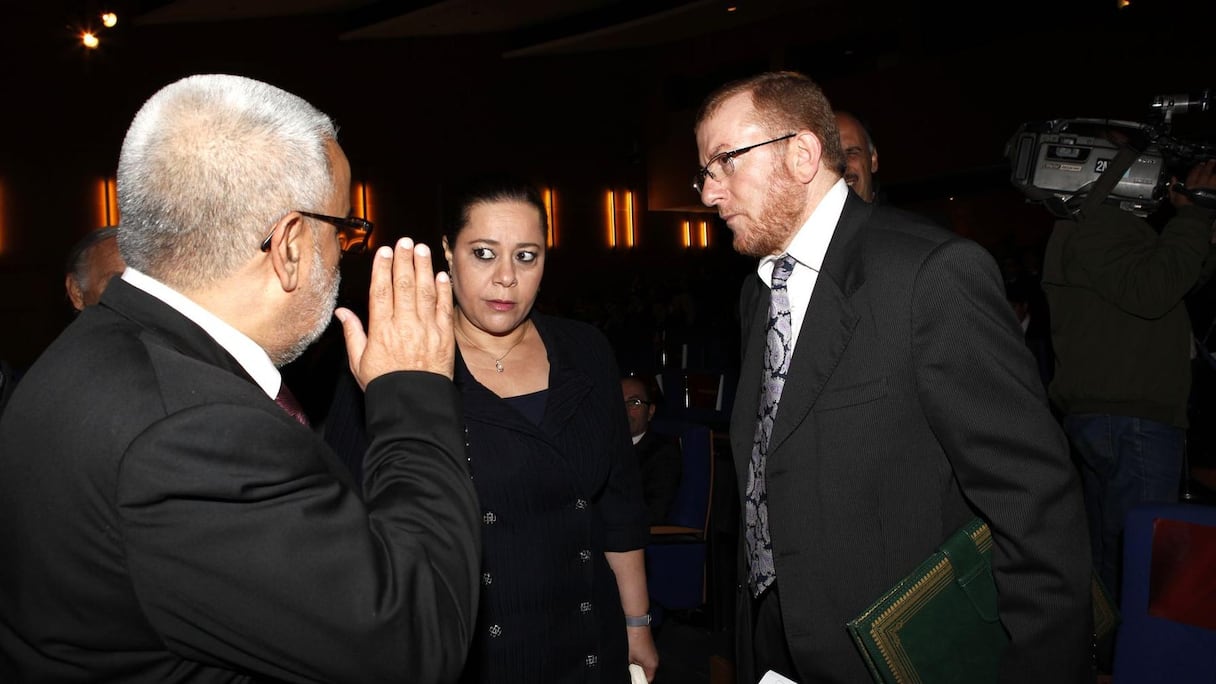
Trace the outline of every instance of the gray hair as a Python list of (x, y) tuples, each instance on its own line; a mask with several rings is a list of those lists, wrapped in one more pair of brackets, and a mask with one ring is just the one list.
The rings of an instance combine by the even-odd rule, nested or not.
[(333, 171), (326, 146), (336, 138), (336, 130), (330, 118), (299, 97), (263, 82), (232, 75), (195, 75), (176, 81), (157, 92), (139, 109), (126, 134), (119, 159), (117, 182), (122, 229), (118, 236), (120, 253), (127, 264), (181, 290), (205, 286), (232, 274), (256, 254), (260, 242), (277, 220), (292, 210), (318, 210), (332, 193)]

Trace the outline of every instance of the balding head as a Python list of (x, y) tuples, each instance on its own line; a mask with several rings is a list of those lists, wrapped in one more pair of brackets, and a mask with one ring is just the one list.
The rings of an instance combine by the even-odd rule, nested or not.
[(857, 117), (846, 111), (836, 111), (836, 120), (845, 161), (844, 177), (849, 186), (866, 202), (873, 202), (875, 194), (873, 176), (878, 170), (878, 153), (869, 132)]

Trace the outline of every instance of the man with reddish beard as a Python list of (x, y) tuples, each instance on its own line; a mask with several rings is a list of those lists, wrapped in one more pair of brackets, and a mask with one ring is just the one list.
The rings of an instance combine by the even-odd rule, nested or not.
[(754, 682), (770, 669), (800, 682), (869, 682), (871, 676), (843, 626), (932, 553), (949, 535), (977, 514), (989, 523), (993, 535), (992, 564), (1001, 621), (1010, 638), (1000, 666), (1000, 682), (1082, 682), (1089, 675), (1091, 573), (1081, 493), (1066, 441), (1051, 414), (1033, 360), (1006, 300), (996, 263), (982, 247), (912, 214), (863, 202), (842, 180), (844, 160), (834, 114), (822, 91), (803, 74), (777, 71), (727, 84), (705, 100), (694, 130), (702, 167), (695, 180), (701, 199), (725, 220), (737, 251), (761, 259), (755, 276), (746, 279), (741, 296), (743, 359), (730, 430), (743, 510), (737, 633), (739, 682)]

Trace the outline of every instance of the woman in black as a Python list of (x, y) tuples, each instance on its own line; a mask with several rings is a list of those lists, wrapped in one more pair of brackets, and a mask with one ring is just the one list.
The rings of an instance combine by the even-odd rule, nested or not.
[(462, 394), (470, 467), (482, 509), (483, 572), (479, 623), (462, 681), (502, 683), (629, 682), (628, 663), (637, 662), (652, 680), (659, 659), (648, 625), (648, 606), (643, 557), (648, 531), (638, 471), (631, 447), (614, 354), (605, 337), (589, 324), (533, 312), (546, 258), (546, 213), (538, 192), (526, 183), (496, 177), (476, 181), (459, 194), (448, 218), (443, 243), (456, 301), (456, 382)]

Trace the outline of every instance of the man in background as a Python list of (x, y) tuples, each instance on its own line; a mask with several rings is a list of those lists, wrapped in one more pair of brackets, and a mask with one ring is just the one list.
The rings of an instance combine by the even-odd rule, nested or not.
[(1034, 364), (1004, 294), (997, 265), (986, 249), (922, 218), (862, 201), (841, 176), (844, 158), (833, 112), (821, 89), (803, 74), (774, 71), (727, 84), (709, 96), (696, 117), (700, 198), (728, 224), (736, 251), (759, 259), (757, 272), (743, 283), (740, 308), (744, 347), (730, 430), (743, 514), (742, 580), (736, 609), (739, 682), (755, 683), (770, 669), (798, 682), (866, 682), (870, 674), (844, 626), (933, 553), (942, 542), (976, 515), (987, 521), (992, 533), (991, 566), (999, 618), (1011, 638), (999, 666), (999, 682), (1076, 684), (1090, 677), (1090, 567), (1079, 483), (1064, 436), (1049, 410)]
[(643, 497), (649, 513), (649, 525), (664, 524), (680, 483), (683, 469), (683, 458), (679, 443), (675, 439), (655, 433), (649, 426), (656, 412), (656, 403), (646, 382), (638, 376), (628, 376), (621, 379), (621, 384), (629, 427), (638, 461), (643, 483)]
[[(1186, 194), (1170, 189), (1173, 214), (1159, 232), (1150, 221), (1112, 205), (1100, 205), (1079, 221), (1058, 221), (1047, 243), (1042, 284), (1050, 307), (1056, 366), (1048, 393), (1063, 417), (1063, 426), (1080, 461), (1095, 569), (1110, 592), (1118, 596), (1121, 585), (1122, 535), (1127, 512), (1137, 504), (1178, 501), (1182, 479), (1192, 372), (1193, 336), (1184, 297), (1216, 272), (1213, 224), (1216, 210), (1196, 205)], [(1188, 188), (1216, 189), (1216, 160), (1195, 164), (1185, 181)]]
[(116, 237), (118, 227), (105, 227), (88, 233), (75, 244), (70, 251), (65, 265), (65, 292), (74, 309), (78, 312), (97, 303), (112, 277), (122, 273), (125, 264), (119, 252)]
[[(117, 242), (128, 269), (110, 283), (99, 303), (74, 320), (25, 374), (0, 424), (0, 681), (208, 681), (451, 682), (460, 674), (475, 622), (478, 592), (480, 513), (467, 469), (454, 368), (451, 286), (445, 274), (433, 275), (430, 249), (406, 239), (373, 255), (367, 332), (351, 310), (335, 308), (341, 251), (365, 240), (372, 225), (350, 216), (350, 168), (331, 120), (299, 97), (264, 83), (235, 76), (203, 74), (173, 82), (144, 103), (125, 134), (117, 170), (122, 223)], [(294, 415), (278, 371), (321, 335), (335, 313), (343, 325), (350, 366), (366, 394), (370, 440), (362, 489), (330, 449)]]
[(844, 178), (847, 184), (864, 202), (871, 203), (875, 201), (876, 193), (874, 175), (879, 170), (878, 152), (869, 131), (857, 117), (849, 112), (838, 110), (835, 116), (845, 163)]

